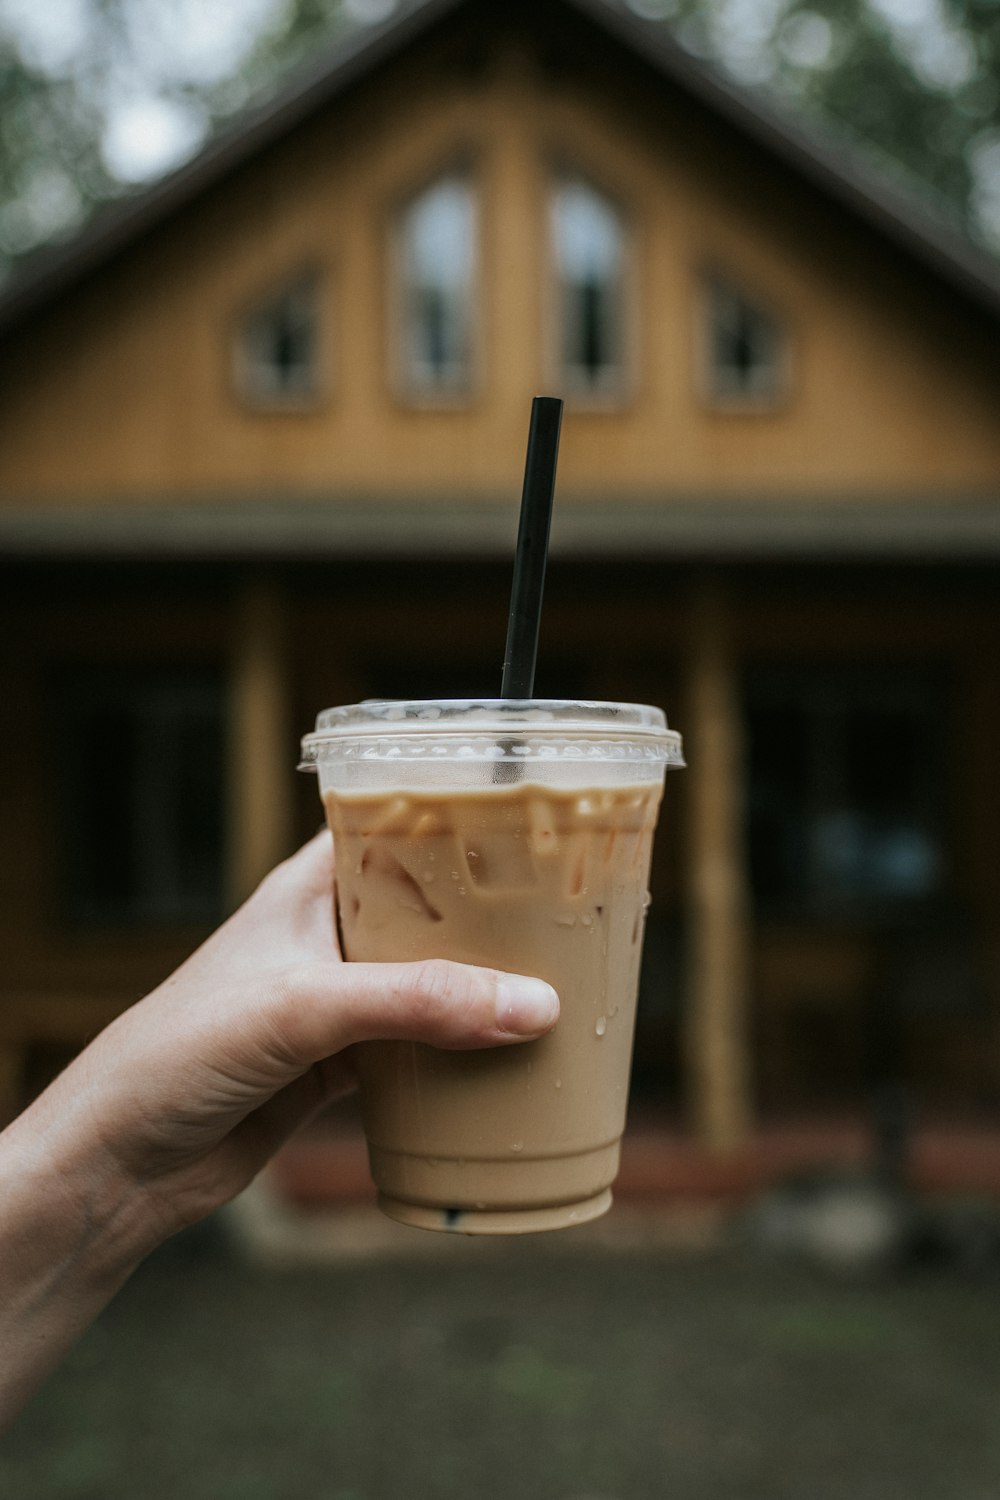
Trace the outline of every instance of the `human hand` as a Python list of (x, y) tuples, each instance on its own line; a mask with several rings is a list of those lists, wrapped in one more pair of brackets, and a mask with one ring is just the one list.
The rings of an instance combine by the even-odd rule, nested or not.
[(0, 1430), (147, 1253), (167, 1236), (204, 1216), (244, 1188), (288, 1135), (354, 1083), (349, 1056), (352, 1043), (375, 1038), (413, 1039), (445, 1048), (478, 1048), (528, 1039), (552, 1028), (558, 1013), (558, 997), (544, 982), (443, 961), (402, 964), (346, 964), (340, 953), (333, 920), (333, 842), (325, 831), (268, 876), (252, 897), (161, 986), (110, 1024), (0, 1138)]
[(443, 961), (402, 964), (344, 964), (333, 921), (333, 842), (325, 830), (268, 876), (252, 897), (159, 988), (108, 1026), (54, 1087), (82, 1137), (100, 1142), (104, 1157), (142, 1201), (155, 1240), (203, 1216), (244, 1188), (283, 1141), (307, 1119), (353, 1086), (350, 1044), (373, 1038), (407, 1038), (446, 1048), (478, 1048), (523, 1040), (551, 1029), (559, 1010), (555, 991), (541, 981)]

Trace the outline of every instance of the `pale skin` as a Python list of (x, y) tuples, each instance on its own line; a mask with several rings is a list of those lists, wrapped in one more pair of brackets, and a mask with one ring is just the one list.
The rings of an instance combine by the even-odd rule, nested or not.
[(325, 831), (270, 874), (250, 899), (164, 983), (105, 1029), (30, 1107), (0, 1134), (0, 1430), (12, 1418), (148, 1253), (167, 1238), (239, 1194), (291, 1134), (354, 1084), (350, 1047), (361, 1039), (405, 1038), (454, 1049), (506, 1045), (540, 1035), (556, 1024), (559, 999), (541, 980), (442, 961), (414, 964), (345, 964), (333, 926), (333, 844)]

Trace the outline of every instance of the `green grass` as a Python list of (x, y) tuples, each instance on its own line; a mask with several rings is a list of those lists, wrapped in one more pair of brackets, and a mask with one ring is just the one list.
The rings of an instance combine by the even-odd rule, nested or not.
[(529, 1500), (998, 1500), (1000, 1493), (1000, 1317), (996, 1284), (924, 1274), (875, 1286), (825, 1280), (729, 1255), (536, 1253), (529, 1245), (469, 1245), (439, 1262), (377, 1263), (319, 1271), (272, 1274), (242, 1266), (217, 1239), (197, 1237), (157, 1256), (130, 1284), (0, 1446), (0, 1496), (5, 1500)]

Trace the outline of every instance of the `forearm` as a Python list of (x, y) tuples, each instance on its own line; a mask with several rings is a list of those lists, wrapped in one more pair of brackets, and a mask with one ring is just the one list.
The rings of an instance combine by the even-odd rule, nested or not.
[(81, 1138), (76, 1120), (59, 1120), (59, 1099), (45, 1095), (0, 1135), (0, 1430), (4, 1429), (155, 1243), (139, 1198), (96, 1142)]

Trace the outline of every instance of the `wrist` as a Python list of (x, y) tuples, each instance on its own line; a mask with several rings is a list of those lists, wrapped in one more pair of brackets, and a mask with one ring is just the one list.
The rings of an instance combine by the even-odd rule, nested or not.
[(100, 1141), (90, 1137), (72, 1111), (60, 1119), (58, 1101), (44, 1094), (0, 1135), (0, 1178), (4, 1208), (0, 1234), (17, 1262), (43, 1295), (47, 1287), (72, 1287), (76, 1295), (110, 1296), (158, 1242), (139, 1190), (116, 1165)]
[(155, 1241), (146, 1228), (137, 1196), (110, 1170), (101, 1152), (74, 1141), (73, 1121), (57, 1126), (40, 1100), (0, 1135), (0, 1344), (5, 1354), (0, 1366), (0, 1432), (5, 1427), (124, 1282)]

